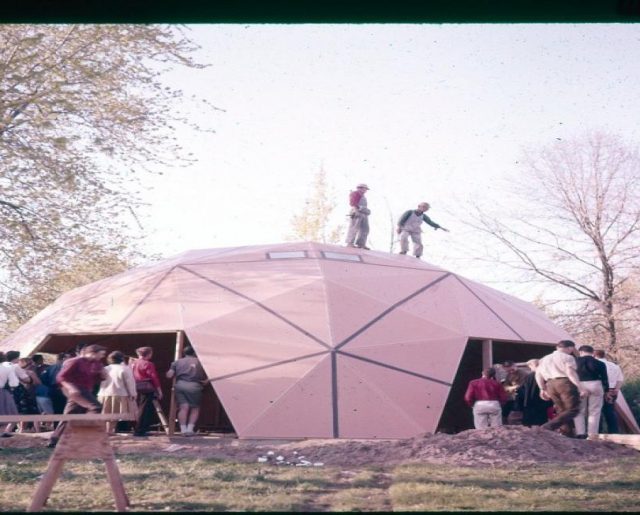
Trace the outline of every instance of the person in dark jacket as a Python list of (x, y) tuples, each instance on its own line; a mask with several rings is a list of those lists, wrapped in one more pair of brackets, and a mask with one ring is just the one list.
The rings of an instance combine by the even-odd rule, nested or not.
[(585, 392), (580, 401), (580, 409), (578, 415), (574, 418), (574, 422), (576, 433), (576, 438), (587, 438), (588, 435), (598, 433), (601, 414), (604, 398), (604, 394), (608, 389), (609, 386), (606, 365), (593, 356), (594, 351), (593, 347), (585, 344), (578, 348), (579, 356), (576, 361), (578, 377)]
[(554, 405), (550, 400), (543, 400), (540, 396), (540, 390), (535, 377), (535, 372), (539, 363), (539, 359), (532, 359), (527, 361), (527, 365), (532, 372), (525, 377), (523, 382), (516, 391), (515, 403), (514, 410), (522, 411), (522, 424), (527, 427), (536, 426), (540, 426), (548, 421), (548, 409)]
[(495, 379), (496, 375), (496, 370), (492, 367), (483, 369), (481, 378), (470, 382), (464, 397), (465, 402), (473, 409), (474, 425), (476, 429), (484, 429), (490, 427), (502, 426), (502, 416), (501, 407), (507, 400), (507, 396), (506, 392), (500, 383)]
[(423, 251), (423, 246), (421, 236), (421, 226), (423, 221), (435, 229), (440, 229), (449, 232), (447, 229), (432, 221), (425, 213), (430, 207), (429, 203), (423, 202), (417, 205), (417, 209), (405, 211), (398, 221), (397, 232), (400, 236), (400, 254), (407, 254), (409, 246), (409, 237), (412, 241), (414, 246), (414, 254), (416, 258), (420, 258)]

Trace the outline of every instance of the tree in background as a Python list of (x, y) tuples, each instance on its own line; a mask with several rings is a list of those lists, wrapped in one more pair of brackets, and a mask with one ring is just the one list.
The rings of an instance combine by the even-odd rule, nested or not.
[[(61, 267), (74, 267), (82, 260), (91, 259), (98, 247), (104, 255), (116, 256), (131, 244), (131, 232), (127, 227), (135, 217), (134, 208), (140, 204), (135, 189), (141, 187), (142, 174), (161, 164), (179, 165), (188, 163), (173, 135), (176, 124), (191, 122), (178, 114), (181, 92), (163, 85), (159, 78), (168, 68), (178, 65), (190, 69), (202, 68), (190, 56), (198, 47), (187, 38), (185, 29), (150, 25), (2, 25), (0, 29), (0, 269), (0, 324), (6, 316), (8, 303), (42, 289)], [(15, 305), (11, 308), (18, 311), (21, 319), (31, 310)]]
[(3, 307), (5, 322), (0, 328), (0, 338), (6, 337), (27, 321), (34, 315), (52, 303), (62, 294), (73, 289), (119, 273), (129, 269), (139, 256), (128, 249), (122, 249), (116, 252), (87, 244), (79, 245), (79, 251), (70, 257), (69, 261), (52, 268), (52, 272), (45, 282), (33, 282), (24, 286), (24, 289), (10, 289)]
[[(637, 283), (640, 261), (640, 156), (636, 145), (630, 145), (615, 135), (595, 133), (573, 141), (560, 141), (539, 150), (526, 152), (524, 161), (525, 169), (514, 183), (499, 212), (477, 206), (474, 219), (466, 223), (509, 251), (494, 256), (497, 262), (519, 272), (520, 280), (545, 287), (546, 307), (551, 315), (582, 342), (591, 341), (598, 347), (605, 347), (613, 356), (630, 364), (638, 354), (639, 293)], [(510, 213), (507, 207), (510, 202), (515, 207)]]
[(324, 167), (321, 167), (314, 177), (312, 185), (312, 190), (307, 198), (301, 211), (293, 216), (291, 221), (292, 233), (287, 239), (292, 240), (314, 241), (325, 243), (339, 243), (343, 228), (340, 224), (330, 229), (330, 219), (336, 207), (335, 195), (330, 191)]

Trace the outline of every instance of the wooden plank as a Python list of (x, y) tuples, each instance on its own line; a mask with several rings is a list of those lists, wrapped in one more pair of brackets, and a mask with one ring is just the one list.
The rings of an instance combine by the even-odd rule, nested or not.
[[(176, 407), (175, 389), (176, 377), (174, 376), (172, 380), (169, 415), (168, 433), (169, 437), (175, 434), (176, 417), (177, 405)], [(181, 358), (182, 356), (184, 345), (184, 335), (183, 331), (178, 331), (176, 336), (175, 361)]]
[(492, 339), (482, 340), (482, 369), (488, 368), (493, 366)]
[(640, 451), (640, 435), (634, 434), (599, 434), (595, 435), (590, 435), (589, 438), (591, 440), (599, 440), (608, 441), (630, 447)]
[(631, 410), (622, 393), (617, 396), (616, 402), (614, 406), (615, 411), (618, 416), (620, 420), (626, 427), (628, 431), (633, 433), (640, 434), (640, 429)]
[[(41, 511), (62, 471), (63, 467), (67, 460), (82, 459), (100, 459), (104, 461), (110, 486), (113, 493), (117, 511), (126, 511), (130, 503), (115, 459), (115, 455), (106, 433), (104, 420), (94, 413), (89, 415), (65, 415), (74, 419), (69, 420), (50, 459), (48, 468), (41, 480), (29, 506), (28, 511)], [(87, 418), (94, 419), (87, 422)], [(82, 416), (84, 420), (77, 419)]]
[(158, 399), (153, 398), (152, 402), (156, 411), (156, 413), (166, 434), (170, 436), (169, 426), (168, 422), (165, 416), (160, 403)]
[(49, 463), (47, 470), (43, 476), (33, 497), (32, 496), (32, 501), (27, 511), (32, 512), (41, 512), (48, 499), (52, 490), (62, 471), (65, 461), (65, 460), (53, 456)]
[(117, 414), (52, 414), (28, 415), (24, 414), (12, 415), (0, 415), (0, 424), (23, 422), (44, 422), (67, 421), (85, 421), (90, 422), (135, 420), (130, 414)]

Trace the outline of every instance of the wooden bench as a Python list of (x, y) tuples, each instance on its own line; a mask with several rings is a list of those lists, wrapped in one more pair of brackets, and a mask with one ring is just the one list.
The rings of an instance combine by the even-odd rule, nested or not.
[(66, 415), (0, 415), (0, 428), (8, 423), (29, 422), (65, 422), (66, 426), (49, 461), (47, 469), (40, 482), (29, 506), (28, 511), (41, 511), (46, 503), (53, 488), (61, 474), (65, 461), (73, 459), (100, 459), (104, 461), (109, 482), (115, 501), (117, 511), (126, 511), (130, 505), (116, 461), (114, 451), (108, 440), (108, 435), (106, 431), (106, 421), (133, 420), (124, 414), (68, 414)]
[(591, 440), (598, 440), (609, 441), (630, 447), (636, 450), (640, 451), (640, 434), (597, 434), (595, 435), (590, 435), (589, 438)]

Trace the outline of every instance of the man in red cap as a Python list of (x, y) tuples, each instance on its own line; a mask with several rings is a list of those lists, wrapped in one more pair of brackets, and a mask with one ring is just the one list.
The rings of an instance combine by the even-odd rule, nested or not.
[(369, 225), (368, 218), (370, 211), (367, 207), (366, 193), (369, 189), (366, 184), (362, 183), (357, 185), (356, 190), (351, 192), (349, 196), (350, 212), (349, 214), (350, 220), (346, 241), (348, 247), (356, 247), (368, 250), (370, 249), (366, 246), (366, 241), (369, 231)]

